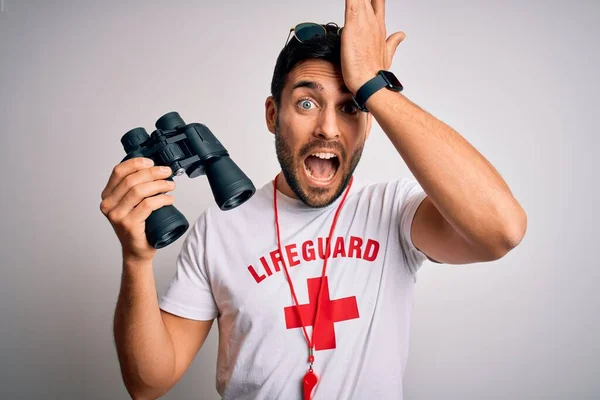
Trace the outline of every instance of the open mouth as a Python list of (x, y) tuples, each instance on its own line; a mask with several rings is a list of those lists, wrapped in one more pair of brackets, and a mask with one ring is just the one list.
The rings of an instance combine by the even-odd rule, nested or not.
[(333, 180), (339, 168), (340, 164), (339, 158), (334, 153), (326, 152), (317, 152), (307, 156), (304, 160), (304, 167), (305, 171), (310, 178), (316, 182), (321, 183), (327, 183)]

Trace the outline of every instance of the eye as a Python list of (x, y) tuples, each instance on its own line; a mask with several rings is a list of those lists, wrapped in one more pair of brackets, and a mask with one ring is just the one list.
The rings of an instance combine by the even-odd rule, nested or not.
[(312, 102), (313, 101), (309, 98), (303, 98), (299, 100), (297, 104), (299, 104), (302, 109), (307, 110), (311, 110), (310, 105)]
[(358, 112), (359, 110), (357, 106), (352, 102), (347, 102), (343, 107), (344, 112), (346, 112), (349, 114), (354, 114)]

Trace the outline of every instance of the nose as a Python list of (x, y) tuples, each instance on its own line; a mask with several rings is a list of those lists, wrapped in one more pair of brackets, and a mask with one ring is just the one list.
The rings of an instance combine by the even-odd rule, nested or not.
[(318, 118), (318, 122), (312, 135), (323, 140), (334, 140), (339, 138), (340, 134), (337, 118), (338, 118), (336, 111), (334, 107), (325, 107), (320, 113)]

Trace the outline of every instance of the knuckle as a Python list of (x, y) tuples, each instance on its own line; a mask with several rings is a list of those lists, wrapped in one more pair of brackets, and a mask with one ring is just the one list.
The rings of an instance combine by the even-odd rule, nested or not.
[(112, 223), (120, 223), (121, 221), (120, 213), (116, 210), (114, 209), (109, 212), (108, 213), (107, 215), (109, 219)]
[(134, 179), (133, 175), (129, 175), (123, 179), (123, 183), (126, 187), (131, 188), (134, 184)]
[(135, 185), (137, 186), (133, 186), (130, 190), (132, 194), (135, 198), (141, 198), (145, 197), (143, 188), (139, 185)]
[(152, 210), (153, 208), (153, 198), (147, 198), (143, 200), (138, 207), (140, 207), (142, 211), (147, 212)]
[(104, 215), (108, 215), (107, 214), (110, 208), (109, 207), (108, 200), (103, 200), (100, 204), (100, 210)]
[(123, 167), (122, 163), (117, 165), (113, 168), (112, 174), (117, 178), (122, 178), (123, 171)]

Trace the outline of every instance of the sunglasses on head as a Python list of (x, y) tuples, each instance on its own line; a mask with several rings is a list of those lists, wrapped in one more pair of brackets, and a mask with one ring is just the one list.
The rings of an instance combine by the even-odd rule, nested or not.
[(325, 36), (327, 32), (326, 26), (336, 28), (336, 34), (340, 36), (344, 27), (338, 27), (337, 23), (331, 22), (324, 25), (310, 22), (304, 22), (306, 23), (301, 23), (290, 29), (288, 36), (285, 43), (284, 48), (288, 43), (291, 35), (293, 32), (294, 37), (301, 43), (314, 37)]

